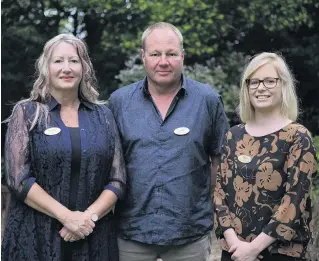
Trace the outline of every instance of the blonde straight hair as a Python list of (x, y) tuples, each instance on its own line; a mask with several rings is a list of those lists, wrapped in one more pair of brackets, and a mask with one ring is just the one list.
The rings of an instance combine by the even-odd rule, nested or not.
[(282, 56), (278, 54), (274, 53), (267, 52), (263, 52), (253, 57), (247, 65), (242, 75), (241, 80), (240, 98), (238, 111), (241, 120), (244, 124), (254, 118), (254, 109), (250, 101), (246, 80), (250, 78), (259, 68), (267, 64), (272, 64), (276, 71), (280, 80), (282, 86), (281, 91), (282, 89), (281, 97), (282, 95), (281, 106), (281, 114), (286, 117), (293, 121), (297, 120), (298, 114), (298, 101), (296, 93), (295, 80), (287, 64)]

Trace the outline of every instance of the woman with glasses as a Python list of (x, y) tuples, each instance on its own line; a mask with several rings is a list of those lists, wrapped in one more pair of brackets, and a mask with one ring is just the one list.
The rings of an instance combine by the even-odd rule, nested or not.
[(255, 56), (248, 64), (242, 76), (240, 94), (239, 115), (243, 123), (239, 125), (232, 127), (226, 135), (217, 178), (217, 182), (214, 195), (215, 209), (215, 224), (217, 237), (221, 239), (221, 247), (223, 251), (221, 260), (250, 261), (262, 260), (283, 261), (304, 260), (308, 243), (311, 237), (311, 212), (310, 191), (312, 179), (316, 172), (316, 155), (311, 136), (307, 129), (296, 121), (298, 113), (298, 101), (295, 90), (294, 79), (287, 65), (282, 57), (274, 53), (262, 53)]

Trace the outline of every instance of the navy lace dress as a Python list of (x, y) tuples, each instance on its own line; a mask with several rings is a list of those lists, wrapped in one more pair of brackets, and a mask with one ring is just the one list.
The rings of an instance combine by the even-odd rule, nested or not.
[[(63, 261), (62, 240), (58, 232), (61, 228), (61, 224), (55, 219), (35, 210), (24, 203), (27, 193), (35, 182), (40, 185), (43, 189), (63, 205), (68, 206), (70, 199), (70, 190), (72, 151), (69, 129), (64, 125), (59, 115), (60, 107), (56, 100), (52, 99), (49, 103), (49, 127), (42, 124), (37, 124), (33, 130), (29, 131), (30, 126), (36, 110), (35, 102), (27, 102), (17, 105), (15, 109), (7, 130), (5, 149), (5, 172), (7, 185), (12, 193), (8, 211), (1, 249), (2, 255), (2, 260), (11, 261), (59, 261)], [(123, 198), (126, 180), (126, 175), (120, 140), (115, 122), (112, 114), (106, 107), (85, 102), (81, 102), (79, 109), (79, 125), (81, 144), (81, 163), (77, 189), (76, 210), (83, 211), (95, 201), (104, 189), (108, 189), (116, 193), (119, 198)], [(114, 216), (110, 214), (97, 221), (94, 230), (86, 239), (78, 241), (72, 248), (72, 261), (118, 261), (118, 253)], [(57, 127), (61, 129), (60, 133), (51, 136), (43, 134), (45, 130), (51, 127)]]

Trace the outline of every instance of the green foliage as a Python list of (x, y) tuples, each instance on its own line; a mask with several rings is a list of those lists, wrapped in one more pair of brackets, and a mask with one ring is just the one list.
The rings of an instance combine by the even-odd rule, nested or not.
[(143, 65), (141, 63), (140, 57), (137, 53), (137, 55), (132, 55), (129, 59), (129, 60), (125, 62), (125, 66), (126, 66), (124, 69), (120, 70), (119, 74), (114, 77), (120, 81), (119, 89), (120, 88), (140, 80), (144, 78), (145, 74)]
[[(294, 72), (298, 81), (298, 95), (302, 103), (302, 123), (318, 136), (319, 109), (314, 98), (319, 96), (319, 55), (318, 51), (319, 47), (319, 5), (317, 0), (275, 0), (271, 1), (253, 0), (218, 0), (214, 1), (198, 0), (165, 0), (161, 1), (145, 0), (128, 1), (116, 0), (60, 0), (15, 0), (17, 1), (2, 1), (2, 49), (7, 51), (2, 53), (3, 64), (6, 64), (2, 78), (2, 85), (10, 88), (3, 88), (2, 92), (5, 103), (9, 100), (16, 100), (28, 93), (33, 80), (34, 64), (42, 49), (44, 42), (60, 32), (70, 32), (84, 39), (89, 47), (90, 54), (101, 88), (102, 98), (107, 98), (109, 94), (117, 88), (119, 79), (114, 78), (124, 66), (127, 59), (139, 51), (141, 44), (141, 35), (145, 28), (154, 22), (165, 21), (172, 23), (180, 29), (184, 37), (184, 47), (187, 55), (185, 63), (189, 66), (206, 66), (211, 70), (215, 85), (222, 93), (225, 104), (229, 106), (227, 99), (235, 100), (234, 96), (223, 94), (225, 88), (237, 88), (244, 58), (262, 51), (274, 51), (283, 53)], [(3, 117), (7, 117), (9, 110), (5, 107)], [(217, 71), (222, 67), (222, 73)], [(234, 111), (232, 117), (235, 121)]]
[(195, 64), (192, 66), (185, 66), (184, 72), (186, 76), (203, 83), (209, 84), (209, 85), (214, 87), (221, 95), (223, 100), (225, 111), (227, 115), (229, 120), (233, 118), (237, 107), (238, 99), (239, 88), (234, 84), (227, 84), (227, 75), (224, 71), (222, 67), (218, 66), (219, 67), (210, 67), (203, 65), (199, 64)]
[(316, 137), (313, 137), (314, 144), (318, 155), (319, 151), (319, 136), (314, 136)]
[[(292, 30), (297, 30), (303, 26), (310, 28), (314, 27), (315, 22), (315, 18), (314, 14), (308, 11), (316, 8), (316, 0), (276, 0), (267, 2), (260, 0), (244, 0), (239, 2), (234, 0), (212, 1), (199, 0), (195, 1), (186, 0), (152, 1), (139, 0), (137, 1), (132, 1), (129, 8), (132, 13), (149, 13), (149, 18), (145, 24), (140, 26), (138, 30), (138, 35), (140, 36), (145, 27), (153, 22), (166, 21), (172, 23), (178, 27), (182, 32), (184, 36), (184, 41), (187, 52), (191, 55), (199, 55), (208, 54), (212, 56), (222, 48), (229, 47), (233, 47), (245, 38), (254, 28), (258, 28), (262, 31), (276, 32)], [(134, 38), (130, 44), (126, 43), (130, 50), (134, 53), (141, 43)]]

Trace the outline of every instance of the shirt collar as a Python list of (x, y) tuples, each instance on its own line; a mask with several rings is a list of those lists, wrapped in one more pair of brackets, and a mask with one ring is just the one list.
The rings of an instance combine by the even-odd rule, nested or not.
[[(142, 86), (141, 84), (140, 89), (142, 89), (145, 96), (149, 97), (150, 95), (150, 93), (148, 89), (148, 84), (147, 77), (144, 77), (143, 81), (142, 82)], [(187, 94), (187, 91), (184, 84), (185, 82), (183, 73), (181, 77), (182, 82), (182, 86), (181, 88), (176, 95), (176, 96), (181, 97)]]
[[(52, 95), (48, 102), (47, 105), (48, 103), (49, 111), (55, 110), (54, 109), (58, 106), (60, 106), (60, 104)], [(80, 99), (80, 107), (82, 104), (86, 107), (92, 110), (93, 110), (93, 104), (89, 102), (85, 101), (82, 99)]]

